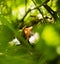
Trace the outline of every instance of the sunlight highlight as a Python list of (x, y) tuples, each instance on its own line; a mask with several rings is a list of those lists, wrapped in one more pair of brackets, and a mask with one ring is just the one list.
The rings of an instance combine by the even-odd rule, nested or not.
[(18, 7), (18, 19), (20, 19), (24, 16), (25, 12), (25, 7)]
[(17, 9), (13, 9), (12, 11), (12, 15), (15, 16), (16, 16), (17, 12)]
[(12, 15), (17, 18), (20, 19), (24, 16), (25, 12), (25, 7), (18, 7), (12, 10)]
[(51, 45), (59, 45), (59, 38), (57, 33), (52, 26), (46, 26), (44, 29), (43, 34), (42, 32), (42, 37), (46, 42), (46, 44)]
[(37, 32), (29, 38), (30, 45), (31, 44), (36, 44), (38, 42), (39, 38), (39, 34)]
[(60, 55), (60, 46), (58, 46), (56, 50), (58, 55)]

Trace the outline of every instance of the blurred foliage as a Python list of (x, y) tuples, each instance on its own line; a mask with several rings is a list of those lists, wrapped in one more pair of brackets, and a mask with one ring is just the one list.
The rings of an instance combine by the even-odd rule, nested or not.
[[(17, 64), (60, 64), (60, 0), (0, 0), (0, 64), (14, 64), (12, 63)], [(24, 33), (24, 28), (26, 27), (30, 27), (28, 26), (33, 26), (33, 28), (32, 32), (34, 32), (35, 33), (36, 31), (39, 35), (39, 40), (35, 42), (36, 43), (32, 45), (26, 41)], [(10, 45), (9, 42), (10, 42), (16, 37), (21, 43), (21, 45), (19, 46), (14, 45)], [(57, 20), (55, 20), (54, 15), (56, 15), (58, 17)], [(48, 9), (43, 6), (46, 5), (48, 6)]]

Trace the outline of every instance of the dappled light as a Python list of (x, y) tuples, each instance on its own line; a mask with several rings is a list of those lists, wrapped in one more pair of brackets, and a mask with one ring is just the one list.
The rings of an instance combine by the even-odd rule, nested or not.
[(42, 37), (46, 42), (46, 44), (51, 45), (55, 45), (56, 46), (60, 44), (59, 40), (59, 36), (57, 32), (56, 32), (52, 26), (46, 26), (43, 31), (42, 33)]
[(0, 64), (60, 64), (60, 0), (0, 0)]

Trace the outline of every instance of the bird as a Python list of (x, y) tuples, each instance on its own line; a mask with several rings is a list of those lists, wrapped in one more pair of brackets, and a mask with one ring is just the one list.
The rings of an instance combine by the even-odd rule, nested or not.
[(24, 28), (24, 32), (26, 40), (28, 40), (31, 34), (32, 28), (34, 27), (30, 26), (32, 27), (28, 27)]

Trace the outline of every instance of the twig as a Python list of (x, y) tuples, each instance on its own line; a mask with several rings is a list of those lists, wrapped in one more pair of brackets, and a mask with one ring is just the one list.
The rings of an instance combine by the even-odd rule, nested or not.
[[(43, 14), (41, 10), (40, 9), (39, 7), (38, 10), (42, 15), (43, 17)], [(32, 0), (35, 5), (36, 7), (37, 5), (34, 0)]]
[[(43, 22), (45, 20), (43, 14), (43, 13), (40, 9), (39, 7), (38, 10), (41, 14), (43, 18)], [(37, 6), (36, 2), (33, 0), (32, 0), (35, 5), (36, 6)]]
[(45, 0), (43, 3), (37, 6), (32, 9), (29, 9), (26, 13), (21, 20), (24, 20), (28, 13), (33, 10), (38, 9), (39, 9), (39, 7), (43, 6), (46, 2)]
[(50, 8), (47, 4), (42, 5), (45, 7), (48, 12), (52, 15), (55, 20), (57, 20), (58, 16), (57, 18), (57, 13)]

